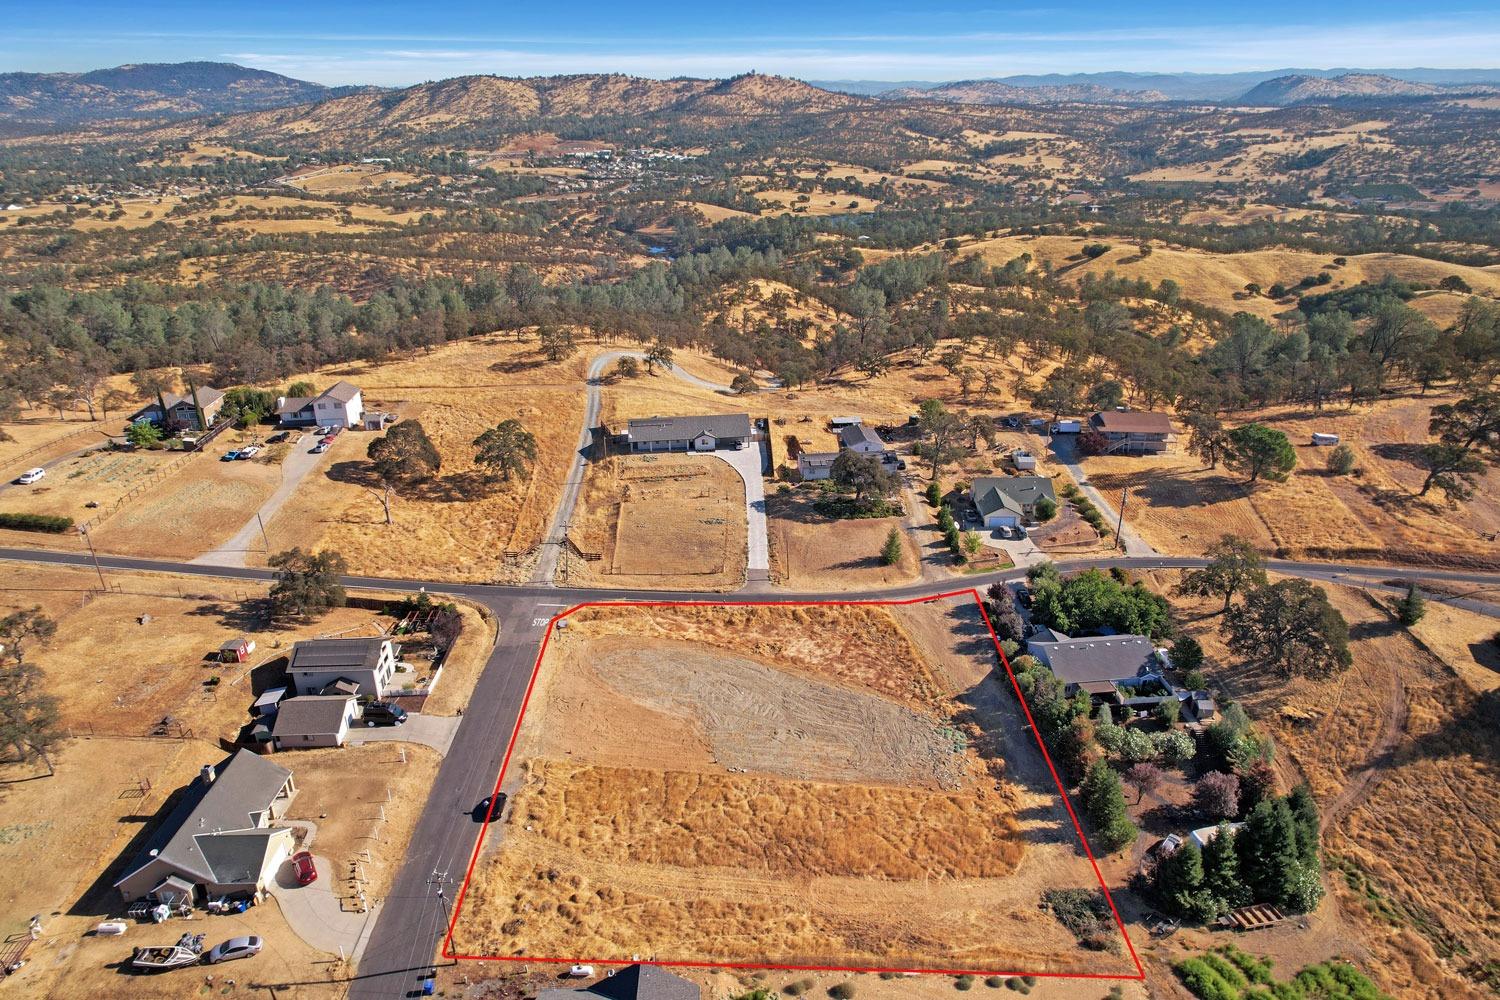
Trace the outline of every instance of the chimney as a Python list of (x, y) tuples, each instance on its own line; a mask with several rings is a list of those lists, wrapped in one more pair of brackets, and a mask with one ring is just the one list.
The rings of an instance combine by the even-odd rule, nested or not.
[(202, 766), (200, 774), (205, 785), (212, 784), (216, 778), (216, 769), (214, 765), (210, 764)]

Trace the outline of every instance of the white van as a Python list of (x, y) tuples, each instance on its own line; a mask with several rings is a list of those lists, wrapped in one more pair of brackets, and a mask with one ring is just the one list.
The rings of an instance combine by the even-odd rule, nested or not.
[(17, 478), (16, 483), (23, 485), (28, 485), (33, 484), (41, 480), (46, 474), (46, 470), (42, 468), (38, 467), (27, 470)]

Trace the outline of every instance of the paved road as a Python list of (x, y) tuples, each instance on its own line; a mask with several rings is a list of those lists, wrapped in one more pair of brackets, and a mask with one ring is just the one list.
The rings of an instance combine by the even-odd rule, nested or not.
[(768, 531), (763, 474), (763, 446), (761, 442), (752, 442), (753, 446), (740, 450), (720, 450), (708, 454), (723, 460), (737, 472), (743, 482), (747, 517), (747, 583), (766, 583), (770, 578)]

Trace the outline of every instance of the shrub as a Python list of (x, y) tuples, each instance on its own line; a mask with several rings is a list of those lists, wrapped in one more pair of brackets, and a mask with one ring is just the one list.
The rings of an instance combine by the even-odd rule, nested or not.
[(954, 984), (956, 990), (965, 991), (972, 989), (975, 981), (975, 977), (971, 975), (965, 974), (957, 977)]
[(833, 986), (829, 991), (829, 995), (836, 1000), (847, 1000), (854, 997), (856, 992), (855, 984), (852, 982), (845, 982)]
[(1330, 451), (1325, 460), (1328, 471), (1337, 475), (1348, 475), (1353, 471), (1356, 463), (1356, 454), (1348, 444), (1341, 443)]
[(924, 491), (924, 496), (928, 504), (934, 507), (938, 507), (941, 503), (942, 497), (941, 489), (938, 483), (935, 481), (929, 483)]
[[(1101, 890), (1080, 889), (1048, 890), (1042, 894), (1043, 904), (1079, 941), (1085, 948), (1098, 951), (1117, 949), (1113, 916), (1108, 903)], [(1023, 981), (1023, 986), (1031, 987)]]
[(1174, 968), (1188, 990), (1201, 1000), (1239, 1000), (1239, 991), (1219, 976), (1213, 967), (1200, 958), (1194, 957), (1177, 963)]
[(1022, 988), (1022, 981), (1016, 977), (1010, 977), (1005, 980), (1005, 985), (1009, 990), (1018, 991)]
[(58, 534), (71, 530), (74, 526), (73, 518), (67, 516), (26, 513), (0, 513), (0, 528), (28, 531), (33, 531)]
[(1057, 513), (1057, 504), (1049, 498), (1043, 497), (1035, 505), (1035, 513), (1037, 520), (1044, 523), (1053, 519)]
[(984, 981), (985, 985), (990, 988), (1000, 988), (1005, 981), (999, 976), (989, 976)]

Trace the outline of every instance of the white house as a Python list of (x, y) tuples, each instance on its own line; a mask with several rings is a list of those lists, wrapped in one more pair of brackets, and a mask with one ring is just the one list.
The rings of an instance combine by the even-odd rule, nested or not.
[(876, 432), (861, 423), (847, 426), (840, 429), (839, 436), (840, 449), (883, 458), (889, 448)]
[(306, 426), (351, 428), (359, 425), (363, 416), (362, 394), (360, 388), (342, 379), (315, 397), (280, 397), (277, 401), (277, 414), (282, 425), (295, 427)]
[[(294, 644), (288, 667), (294, 693), (299, 695), (341, 694), (368, 695), (378, 698), (383, 697), (395, 671), (395, 649), (389, 639), (373, 638), (336, 638), (299, 641)], [(282, 702), (282, 712), (289, 702)]]
[(838, 452), (802, 452), (798, 457), (798, 470), (803, 481), (825, 480), (830, 478), (833, 465), (839, 454)]
[(733, 414), (677, 417), (656, 417), (628, 420), (625, 436), (631, 449), (638, 452), (669, 451), (708, 451), (745, 448), (755, 436), (748, 413)]

